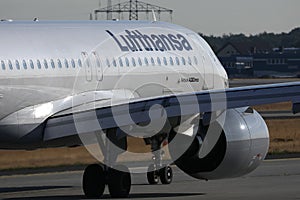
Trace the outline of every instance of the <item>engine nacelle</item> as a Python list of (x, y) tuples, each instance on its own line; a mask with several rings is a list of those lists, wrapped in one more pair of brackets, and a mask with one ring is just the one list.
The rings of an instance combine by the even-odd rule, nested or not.
[[(221, 115), (226, 115), (223, 127), (219, 122), (214, 122), (209, 126), (220, 126), (221, 134), (211, 151), (204, 157), (200, 159), (199, 152), (203, 146), (201, 137), (197, 136), (190, 147), (175, 163), (178, 167), (188, 174), (195, 178), (209, 180), (242, 176), (256, 169), (264, 159), (267, 153), (269, 146), (269, 134), (267, 126), (263, 119), (256, 111), (249, 108), (240, 108), (228, 110)], [(209, 131), (208, 134), (212, 134)]]

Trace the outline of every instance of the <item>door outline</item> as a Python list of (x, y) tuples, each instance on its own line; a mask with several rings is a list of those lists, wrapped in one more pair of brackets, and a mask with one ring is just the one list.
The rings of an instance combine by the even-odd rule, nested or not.
[(92, 62), (96, 72), (96, 77), (98, 81), (103, 81), (103, 69), (101, 61), (97, 53), (97, 52), (94, 51), (92, 52), (93, 60)]
[(87, 52), (83, 52), (81, 53), (82, 55), (83, 61), (83, 65), (85, 69), (85, 75), (86, 79), (88, 82), (92, 81), (92, 71), (91, 62)]
[(210, 48), (211, 48), (206, 42), (204, 39), (194, 33), (188, 33), (187, 35), (199, 46), (201, 53), (202, 64), (204, 72), (203, 78), (204, 78), (203, 90), (207, 90), (215, 88), (214, 87), (214, 83), (215, 69), (213, 61), (213, 55), (211, 55)]

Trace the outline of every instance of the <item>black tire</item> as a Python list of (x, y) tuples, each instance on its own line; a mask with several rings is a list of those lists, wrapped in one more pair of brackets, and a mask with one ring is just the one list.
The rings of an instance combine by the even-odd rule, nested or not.
[(82, 185), (84, 193), (87, 198), (101, 198), (104, 192), (105, 186), (105, 174), (103, 169), (102, 166), (95, 164), (91, 165), (89, 165), (85, 170), (83, 176)]
[(159, 173), (156, 169), (155, 171), (154, 164), (151, 164), (148, 168), (147, 175), (147, 179), (149, 184), (151, 185), (155, 185), (159, 183)]
[(159, 173), (160, 175), (160, 179), (162, 184), (170, 184), (172, 182), (173, 178), (173, 171), (171, 167), (169, 166), (167, 166), (165, 167), (161, 169), (160, 169)]
[(108, 187), (110, 194), (112, 198), (127, 198), (129, 195), (131, 187), (131, 176), (128, 169), (124, 166), (120, 166), (122, 167), (117, 167), (117, 169), (122, 169), (122, 171), (119, 171), (115, 169), (110, 168), (108, 172)]

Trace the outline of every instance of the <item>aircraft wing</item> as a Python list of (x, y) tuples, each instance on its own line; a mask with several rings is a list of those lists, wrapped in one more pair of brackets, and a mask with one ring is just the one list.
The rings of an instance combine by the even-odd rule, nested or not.
[(293, 104), (293, 112), (296, 113), (300, 112), (300, 82), (293, 82), (291, 83), (273, 84), (232, 88), (221, 90), (214, 90), (174, 95), (143, 99), (139, 99), (117, 105), (98, 108), (70, 113), (58, 113), (47, 119), (45, 126), (44, 137), (45, 142), (56, 140), (62, 138), (69, 138), (73, 136), (77, 136), (78, 129), (81, 129), (79, 134), (89, 133), (103, 129), (126, 126), (134, 124), (148, 123), (152, 120), (159, 120), (164, 114), (169, 118), (194, 114), (211, 112), (228, 109), (266, 104), (291, 101)]

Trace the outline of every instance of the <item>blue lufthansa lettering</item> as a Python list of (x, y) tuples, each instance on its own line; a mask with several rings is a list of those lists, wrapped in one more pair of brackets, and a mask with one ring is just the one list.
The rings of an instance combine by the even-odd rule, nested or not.
[(107, 30), (106, 31), (113, 39), (121, 50), (122, 51), (133, 51), (131, 52), (140, 51), (185, 51), (183, 50), (188, 51), (194, 50), (189, 42), (183, 35), (179, 34), (176, 35), (172, 34), (158, 34), (160, 35), (152, 34), (150, 35), (144, 34), (137, 30), (133, 31), (125, 30), (126, 34), (122, 35), (121, 34), (117, 36), (112, 33), (111, 31)]
[(115, 40), (115, 41), (118, 45), (120, 47), (121, 51), (129, 51), (128, 47), (124, 46), (122, 46), (122, 45), (119, 41), (114, 35), (113, 33), (112, 33), (108, 30), (105, 31)]

